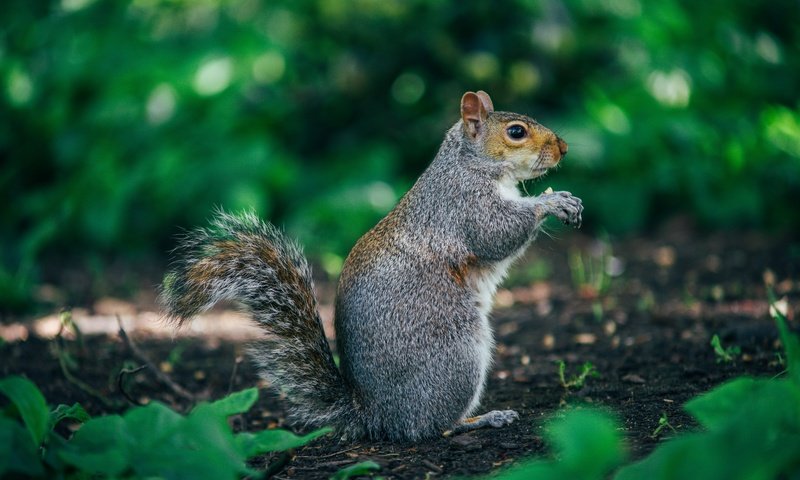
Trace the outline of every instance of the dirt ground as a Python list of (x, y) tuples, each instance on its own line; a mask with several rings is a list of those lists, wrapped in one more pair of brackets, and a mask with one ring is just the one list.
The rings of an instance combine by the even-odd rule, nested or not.
[[(791, 326), (797, 331), (797, 323), (791, 314), (800, 301), (800, 243), (755, 235), (699, 236), (677, 226), (666, 228), (652, 239), (640, 238), (602, 242), (564, 230), (535, 244), (499, 293), (494, 314), (497, 343), (496, 359), (481, 407), (486, 410), (515, 409), (521, 418), (509, 427), (473, 432), (413, 445), (362, 442), (341, 444), (332, 434), (288, 455), (276, 454), (259, 459), (255, 465), (272, 470), (275, 478), (327, 478), (343, 467), (365, 460), (377, 461), (385, 478), (424, 478), (479, 475), (500, 469), (522, 459), (550, 452), (543, 439), (542, 421), (566, 405), (599, 404), (616, 412), (624, 428), (631, 459), (641, 458), (673, 433), (652, 436), (663, 413), (679, 433), (697, 427), (682, 410), (682, 403), (737, 375), (773, 376), (781, 371), (776, 329), (769, 317), (765, 280), (773, 284), (778, 296), (789, 298)], [(64, 377), (56, 355), (58, 342), (43, 337), (54, 334), (36, 330), (31, 322), (7, 321), (0, 331), (6, 339), (0, 346), (0, 375), (24, 374), (40, 386), (50, 404), (80, 402), (93, 414), (118, 410), (134, 402), (158, 399), (185, 411), (191, 404), (146, 369), (122, 378), (129, 401), (120, 392), (119, 371), (143, 363), (116, 333), (115, 321), (107, 327), (108, 334), (84, 332), (84, 338), (61, 342), (75, 363), (74, 375), (105, 398), (105, 403)], [(176, 383), (198, 398), (215, 398), (260, 382), (244, 355), (247, 341), (205, 331), (201, 336), (166, 336), (132, 328), (128, 331), (136, 346)], [(284, 405), (278, 395), (265, 388), (255, 409), (235, 422), (237, 427), (252, 430), (285, 425)], [(567, 390), (559, 383), (557, 361), (566, 361), (568, 374), (576, 373), (586, 361), (596, 366), (599, 377), (588, 378), (583, 388)], [(742, 349), (732, 362), (721, 362), (708, 342), (717, 333), (723, 345)], [(133, 317), (153, 310), (152, 295), (144, 295), (137, 300), (118, 303)], [(331, 285), (319, 284), (324, 310), (329, 311)], [(110, 307), (84, 305), (87, 316)], [(142, 321), (157, 322), (155, 314)]]

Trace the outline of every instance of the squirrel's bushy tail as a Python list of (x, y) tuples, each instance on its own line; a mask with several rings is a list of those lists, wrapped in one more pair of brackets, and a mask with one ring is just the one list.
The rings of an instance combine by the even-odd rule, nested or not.
[(171, 319), (181, 324), (222, 300), (234, 300), (244, 305), (267, 334), (267, 338), (256, 345), (250, 352), (264, 377), (274, 385), (284, 390), (292, 405), (291, 416), (302, 423), (313, 425), (334, 425), (346, 430), (357, 429), (353, 397), (335, 364), (318, 315), (310, 268), (298, 245), (284, 237), (277, 228), (260, 220), (254, 213), (232, 215), (219, 210), (208, 228), (200, 228), (184, 236), (175, 252), (176, 258), (171, 270), (165, 276), (161, 290), (161, 300)]

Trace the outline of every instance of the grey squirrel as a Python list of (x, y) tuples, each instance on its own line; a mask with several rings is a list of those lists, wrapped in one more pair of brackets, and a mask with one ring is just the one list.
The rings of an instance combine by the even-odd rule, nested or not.
[(447, 133), (436, 157), (394, 209), (357, 242), (345, 262), (338, 285), (335, 308), (335, 326), (340, 365), (335, 364), (318, 315), (311, 272), (299, 246), (253, 214), (230, 215), (220, 211), (209, 226), (186, 234), (177, 250), (176, 259), (161, 288), (161, 300), (168, 315), (180, 324), (225, 298), (241, 302), (268, 336), (249, 351), (264, 378), (287, 393), (291, 418), (303, 425), (333, 425), (343, 437), (410, 441), (487, 426), (502, 427), (519, 417), (513, 410), (494, 411), (470, 418), (478, 407), (492, 359), (494, 340), (488, 319), (495, 291), (511, 264), (534, 239), (545, 218), (552, 215), (566, 224), (581, 226), (582, 201), (568, 192), (547, 192), (535, 197), (523, 197), (516, 186), (520, 181), (538, 177), (559, 163), (568, 150), (566, 142), (528, 116), (495, 111), (486, 92), (466, 92), (461, 99), (461, 118)]

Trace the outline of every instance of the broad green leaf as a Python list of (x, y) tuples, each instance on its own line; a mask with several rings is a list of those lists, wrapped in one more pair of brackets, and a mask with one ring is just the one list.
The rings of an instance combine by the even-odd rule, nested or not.
[[(711, 459), (717, 449), (703, 446), (699, 436), (683, 436), (672, 439), (661, 445), (652, 453), (642, 461), (626, 466), (619, 470), (613, 480), (661, 480), (689, 478), (721, 479), (720, 475), (715, 475), (714, 468), (716, 461)], [(688, 470), (689, 475), (685, 476)]]
[(4, 477), (7, 472), (13, 472), (36, 476), (44, 476), (44, 471), (37, 450), (39, 446), (34, 444), (28, 431), (15, 420), (0, 416), (0, 478)]
[(684, 408), (697, 419), (699, 423), (708, 429), (718, 429), (729, 424), (746, 424), (759, 418), (762, 423), (772, 423), (800, 429), (800, 386), (789, 381), (773, 379), (757, 379), (742, 377), (730, 381), (707, 393), (694, 398), (687, 402)]
[(685, 407), (708, 431), (682, 435), (661, 445), (649, 456), (636, 464), (623, 468), (616, 478), (620, 480), (635, 479), (720, 478), (774, 479), (800, 472), (800, 388), (790, 380), (738, 378), (686, 403)]
[(624, 460), (624, 453), (622, 439), (615, 419), (607, 413), (596, 409), (582, 409), (567, 412), (561, 417), (550, 421), (546, 428), (546, 437), (558, 460), (554, 461), (533, 460), (502, 472), (497, 478), (504, 480), (526, 480), (532, 478), (544, 480), (574, 479), (579, 480), (600, 480), (606, 478), (611, 470)]
[(243, 457), (236, 449), (233, 435), (225, 418), (220, 416), (216, 410), (208, 404), (199, 405), (189, 416), (183, 417), (157, 401), (146, 406), (132, 409), (123, 416), (132, 439), (131, 454), (133, 472), (140, 477), (156, 477), (168, 479), (215, 479), (238, 478), (248, 472)]
[(50, 430), (61, 421), (65, 419), (72, 419), (84, 423), (91, 418), (82, 406), (78, 403), (74, 403), (71, 407), (64, 404), (58, 405), (54, 410), (50, 412)]
[(60, 456), (61, 452), (70, 448), (67, 440), (60, 435), (52, 431), (51, 431), (46, 440), (46, 448), (44, 452), (43, 462), (45, 463), (50, 470), (59, 471), (63, 471), (67, 469), (68, 465)]
[(219, 400), (204, 405), (209, 409), (206, 410), (207, 414), (212, 412), (224, 418), (229, 416), (246, 412), (251, 408), (258, 398), (258, 390), (255, 388), (250, 388), (229, 395)]
[(29, 380), (18, 376), (12, 376), (0, 380), (0, 391), (8, 397), (15, 406), (32, 438), (35, 445), (41, 445), (48, 428), (49, 414), (45, 399), (36, 385)]
[[(189, 414), (169, 440), (169, 449), (173, 454), (171, 458), (167, 457), (158, 474), (163, 477), (176, 479), (187, 478), (186, 471), (192, 471), (191, 478), (221, 479), (226, 478), (235, 479), (248, 472), (245, 462), (246, 458), (237, 447), (235, 438), (226, 419), (219, 417), (219, 410), (208, 403), (197, 407)], [(146, 472), (137, 470), (141, 474)]]
[(682, 435), (665, 442), (642, 461), (627, 466), (618, 471), (615, 480), (664, 480), (697, 478), (726, 480), (733, 479), (771, 480), (777, 478), (797, 478), (789, 476), (800, 474), (800, 434), (788, 434), (777, 425), (748, 424), (743, 416), (741, 421), (734, 426), (717, 431)]
[(333, 430), (329, 428), (323, 428), (303, 436), (299, 436), (289, 431), (277, 429), (268, 430), (264, 430), (257, 433), (241, 433), (236, 436), (236, 442), (241, 452), (248, 458), (261, 454), (269, 452), (282, 451), (302, 446), (325, 434)]
[(601, 411), (580, 409), (569, 412), (561, 419), (554, 420), (547, 428), (547, 437), (552, 447), (557, 453), (559, 460), (568, 471), (581, 478), (601, 478), (607, 474), (609, 470), (620, 463), (624, 458), (622, 439), (617, 427), (617, 422), (607, 413)]
[[(537, 460), (524, 461), (520, 464), (503, 471), (492, 478), (494, 480), (561, 480), (569, 477), (557, 462)], [(589, 480), (576, 478), (575, 480)]]
[(693, 398), (686, 403), (684, 408), (697, 419), (700, 424), (706, 428), (715, 428), (730, 420), (731, 416), (741, 411), (742, 404), (754, 395), (757, 395), (767, 380), (762, 380), (746, 377), (740, 377), (727, 382), (706, 393)]
[(129, 470), (131, 465), (130, 450), (130, 438), (123, 418), (117, 415), (110, 415), (91, 419), (80, 428), (69, 442), (69, 449), (60, 452), (60, 458), (67, 463), (89, 473), (110, 476), (118, 476)]
[(150, 444), (167, 435), (171, 435), (174, 429), (183, 422), (185, 422), (185, 418), (162, 403), (157, 401), (154, 401), (145, 406), (132, 408), (123, 414), (123, 418), (126, 424), (127, 431), (137, 446), (141, 446)]
[(353, 477), (369, 475), (373, 472), (380, 470), (380, 465), (373, 461), (365, 461), (340, 469), (330, 480), (345, 480)]

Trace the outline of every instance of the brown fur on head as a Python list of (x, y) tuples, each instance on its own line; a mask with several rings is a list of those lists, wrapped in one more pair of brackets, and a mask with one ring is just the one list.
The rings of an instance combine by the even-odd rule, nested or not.
[(495, 112), (489, 95), (482, 91), (476, 92), (466, 92), (461, 99), (461, 114), (465, 134), (476, 143), (480, 151), (492, 159), (509, 162), (513, 165), (513, 174), (520, 180), (533, 178), (543, 175), (547, 169), (557, 165), (566, 153), (568, 148), (566, 142), (554, 133), (531, 118), (523, 115), (506, 112)]

